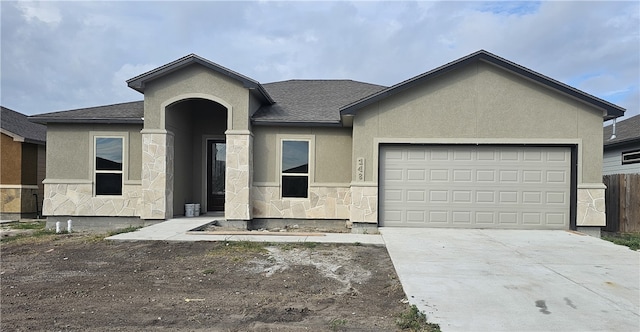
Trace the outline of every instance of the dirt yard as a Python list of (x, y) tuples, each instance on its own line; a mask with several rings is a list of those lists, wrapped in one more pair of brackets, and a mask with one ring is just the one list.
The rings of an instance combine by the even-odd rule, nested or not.
[(45, 330), (50, 331), (123, 331), (146, 330), (231, 331), (397, 331), (396, 318), (408, 309), (408, 304), (403, 304), (404, 294), (385, 248), (372, 246), (307, 244), (279, 244), (267, 245), (244, 242), (201, 242), (179, 243), (157, 242), (111, 242), (94, 235), (54, 235), (3, 242), (1, 246), (1, 331)]

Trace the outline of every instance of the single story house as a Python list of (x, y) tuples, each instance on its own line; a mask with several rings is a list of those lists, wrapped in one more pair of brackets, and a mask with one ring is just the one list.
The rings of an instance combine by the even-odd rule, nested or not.
[(0, 151), (0, 220), (17, 220), (25, 218), (34, 218), (39, 217), (42, 210), (42, 205), (44, 190), (42, 182), (45, 177), (45, 156), (46, 126), (31, 122), (25, 115), (5, 107), (0, 107), (0, 130), (1, 134)]
[(292, 80), (263, 84), (201, 57), (191, 54), (128, 80), (128, 86), (144, 95), (144, 101), (42, 114), (31, 119), (48, 125), (47, 174), (45, 185), (44, 213), (52, 223), (72, 218), (78, 223), (125, 225), (163, 220), (183, 215), (185, 203), (199, 203), (203, 211), (223, 211), (225, 219), (246, 228), (259, 221), (342, 222), (355, 231), (372, 230), (379, 226), (529, 229), (573, 229), (598, 232), (605, 225), (604, 188), (602, 181), (602, 122), (623, 115), (625, 109), (482, 50), (389, 87), (348, 80)]
[(613, 130), (614, 124), (605, 127), (603, 136), (604, 144), (603, 175), (618, 174), (640, 174), (640, 114), (619, 122), (615, 125), (616, 129), (615, 136)]

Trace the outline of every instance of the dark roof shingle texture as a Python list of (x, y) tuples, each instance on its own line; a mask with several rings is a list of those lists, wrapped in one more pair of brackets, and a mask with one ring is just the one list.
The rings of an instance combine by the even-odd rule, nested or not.
[(268, 92), (272, 96), (276, 103), (272, 105), (266, 105), (260, 108), (252, 117), (255, 123), (340, 123), (339, 107), (352, 103), (384, 89), (386, 87), (377, 85), (349, 80), (289, 80), (280, 82), (269, 83), (263, 85)]
[(604, 144), (606, 148), (606, 146), (622, 144), (631, 142), (636, 141), (640, 142), (640, 115), (637, 115), (616, 123), (616, 138), (612, 140), (608, 139), (611, 137), (613, 125), (612, 124), (603, 128), (603, 133)]
[(1, 128), (9, 132), (22, 137), (28, 142), (32, 143), (43, 144), (46, 140), (46, 126), (29, 121), (28, 117), (25, 115), (7, 108), (0, 106), (1, 110), (0, 119)]
[(144, 101), (131, 102), (109, 105), (56, 112), (48, 113), (32, 116), (31, 119), (37, 122), (76, 122), (81, 123), (85, 122), (124, 123), (141, 123), (144, 116)]

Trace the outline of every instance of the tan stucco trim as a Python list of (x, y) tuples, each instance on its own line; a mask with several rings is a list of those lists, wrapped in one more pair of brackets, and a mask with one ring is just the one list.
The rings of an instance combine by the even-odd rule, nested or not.
[(247, 130), (235, 130), (229, 129), (224, 132), (225, 135), (249, 135), (253, 136), (253, 134), (251, 131)]
[(166, 134), (169, 132), (165, 129), (143, 129), (139, 132), (142, 134)]
[(24, 142), (25, 140), (25, 138), (21, 136), (11, 132), (4, 129), (0, 129), (0, 133), (4, 134), (12, 138), (14, 140), (12, 141), (20, 142)]
[(582, 184), (578, 184), (577, 189), (605, 189), (607, 188), (605, 184), (601, 183), (580, 183)]
[(255, 187), (278, 187), (279, 185), (279, 183), (277, 182), (254, 182), (253, 185)]
[(0, 189), (38, 189), (38, 186), (36, 185), (23, 185), (17, 184), (19, 185), (5, 184), (0, 184)]
[(91, 184), (92, 182), (91, 180), (83, 179), (44, 179), (42, 183), (45, 184)]
[[(379, 153), (379, 148), (381, 144), (442, 144), (450, 145), (463, 144), (488, 145), (504, 145), (523, 144), (521, 145), (534, 144), (563, 145), (576, 145), (578, 154), (577, 159), (578, 163), (577, 172), (577, 184), (582, 183), (582, 166), (583, 168), (582, 158), (583, 154), (582, 149), (583, 146), (582, 139), (531, 139), (509, 138), (487, 138), (457, 138), (453, 139), (449, 138), (442, 139), (436, 138), (374, 138), (373, 141), (373, 182), (378, 183), (378, 177)], [(358, 155), (353, 157), (357, 159)]]
[(142, 185), (142, 180), (124, 180), (124, 185)]
[(378, 182), (351, 182), (349, 185), (352, 187), (378, 187)]
[(326, 182), (324, 183), (320, 182), (310, 183), (310, 187), (314, 187), (341, 188), (346, 188), (350, 187), (350, 184), (348, 183), (334, 183)]
[(185, 93), (173, 97), (161, 103), (160, 112), (160, 127), (165, 129), (165, 120), (166, 108), (172, 104), (179, 101), (187, 99), (204, 99), (212, 101), (217, 103), (223, 106), (227, 109), (227, 129), (233, 128), (233, 106), (221, 98), (213, 95), (201, 93)]

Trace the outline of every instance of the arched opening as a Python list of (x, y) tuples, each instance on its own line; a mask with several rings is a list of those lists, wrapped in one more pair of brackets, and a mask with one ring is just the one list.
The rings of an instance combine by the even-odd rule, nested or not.
[(185, 214), (185, 204), (192, 203), (197, 203), (201, 205), (201, 214), (210, 211), (224, 211), (224, 205), (226, 154), (226, 147), (225, 132), (227, 128), (228, 109), (221, 104), (207, 99), (199, 98), (190, 98), (177, 101), (165, 107), (165, 129), (173, 135), (173, 170), (167, 169), (167, 174), (173, 174), (173, 214), (176, 216)]

